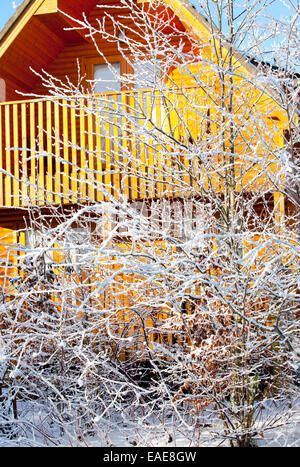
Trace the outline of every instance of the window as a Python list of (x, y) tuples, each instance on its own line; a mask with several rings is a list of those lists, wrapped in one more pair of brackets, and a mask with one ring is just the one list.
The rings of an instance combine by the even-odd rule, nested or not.
[[(185, 244), (186, 247), (202, 253), (206, 246), (205, 234), (207, 233), (207, 223), (206, 221), (208, 213), (205, 205), (196, 200), (170, 199), (162, 199), (160, 200), (134, 201), (130, 204), (131, 212), (129, 216), (125, 214), (120, 213), (120, 216), (115, 216), (114, 220), (115, 224), (121, 223), (118, 229), (119, 234), (126, 236), (130, 231), (132, 227), (136, 231), (137, 228), (146, 235), (154, 236), (169, 236)], [(127, 216), (130, 221), (126, 223)], [(134, 217), (134, 211), (138, 214)]]
[(137, 115), (139, 116), (138, 123), (142, 125), (145, 124), (145, 129), (149, 128), (148, 123), (148, 119), (151, 119), (154, 129), (151, 128), (147, 135), (152, 145), (153, 143), (153, 137), (155, 130), (167, 132), (169, 131), (169, 120), (168, 115), (169, 113), (166, 105), (166, 101), (160, 93), (155, 93), (151, 90), (159, 90), (162, 77), (160, 60), (136, 60), (133, 64), (134, 89), (138, 91), (150, 89), (150, 91), (140, 92), (136, 93), (136, 100), (139, 102), (136, 104), (137, 110)]
[(86, 228), (71, 228), (65, 233), (64, 242), (64, 247), (66, 263), (76, 271), (79, 270), (82, 265), (86, 266), (93, 262), (93, 255), (90, 254), (90, 250), (89, 245), (91, 245), (90, 236), (90, 231)]
[[(121, 110), (120, 105), (121, 99), (119, 94), (116, 95), (112, 94), (103, 97), (99, 96), (95, 103), (95, 133), (100, 140), (98, 149), (101, 154), (103, 168), (105, 165), (108, 156), (111, 164), (115, 162), (114, 156), (116, 147), (120, 144), (122, 132), (121, 129)], [(108, 64), (93, 64), (94, 91), (96, 94), (115, 93), (119, 93), (121, 89), (120, 73), (121, 69), (120, 61)]]
[(155, 225), (157, 229), (161, 229), (164, 233), (183, 242), (190, 248), (198, 250), (203, 250), (204, 246), (205, 222), (205, 210), (202, 204), (194, 200), (174, 199), (165, 199), (154, 202), (151, 211), (151, 222)]
[(109, 64), (94, 64), (93, 68), (94, 68), (93, 74), (94, 84), (94, 93), (120, 92), (121, 88), (120, 77), (120, 62), (116, 62)]
[(47, 265), (53, 262), (53, 251), (48, 246), (49, 239), (46, 233), (37, 230), (31, 229), (27, 229), (25, 232), (25, 246), (27, 251), (31, 258), (33, 258), (40, 249), (41, 254), (42, 253), (44, 261)]
[(138, 90), (148, 88), (156, 87), (156, 86), (160, 80), (161, 73), (160, 72), (160, 65), (159, 61), (147, 60), (138, 60), (133, 63), (134, 77), (134, 87)]

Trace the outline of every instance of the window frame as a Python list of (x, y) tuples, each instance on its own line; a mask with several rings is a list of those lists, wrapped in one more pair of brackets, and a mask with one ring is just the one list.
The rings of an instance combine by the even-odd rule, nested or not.
[[(85, 78), (85, 85), (88, 91), (92, 93), (91, 83), (94, 79), (94, 65), (104, 65), (108, 63), (112, 64), (115, 63), (120, 63), (120, 75), (121, 77), (132, 72), (131, 68), (127, 62), (121, 54), (115, 54), (117, 55), (107, 56), (105, 60), (97, 55), (88, 57), (84, 57), (81, 62), (81, 73)], [(120, 92), (124, 91), (128, 89), (121, 80), (120, 86), (121, 90)]]

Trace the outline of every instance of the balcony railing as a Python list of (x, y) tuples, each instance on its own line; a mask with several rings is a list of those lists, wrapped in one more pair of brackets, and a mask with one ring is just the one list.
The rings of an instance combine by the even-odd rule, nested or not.
[(174, 136), (178, 139), (180, 128), (178, 111), (174, 103), (175, 93), (171, 93), (167, 96), (155, 91), (146, 90), (133, 92), (109, 93), (102, 95), (69, 99), (35, 100), (0, 103), (0, 207), (26, 207), (31, 204), (37, 205), (101, 201), (110, 193), (117, 196), (121, 193), (132, 199), (157, 196), (173, 185), (171, 180), (174, 169), (171, 158), (162, 155), (173, 152), (170, 145)]

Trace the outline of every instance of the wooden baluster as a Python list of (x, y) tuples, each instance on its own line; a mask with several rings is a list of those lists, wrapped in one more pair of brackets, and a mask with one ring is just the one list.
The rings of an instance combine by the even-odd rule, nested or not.
[(71, 171), (71, 201), (75, 203), (78, 199), (78, 181), (77, 158), (77, 151), (75, 146), (77, 142), (76, 135), (76, 101), (72, 102), (71, 103), (70, 115), (71, 125), (71, 146), (72, 144), (71, 153), (71, 158), (72, 162)]
[(122, 137), (122, 171), (126, 173), (126, 175), (122, 175), (122, 178), (120, 182), (121, 190), (127, 199), (129, 199), (129, 178), (127, 174), (128, 171), (128, 154), (129, 146), (128, 117), (127, 119), (128, 111), (127, 105), (128, 97), (127, 93), (121, 93), (121, 109), (122, 115), (121, 119)]
[[(147, 194), (147, 183), (146, 179), (148, 170), (147, 168), (148, 162), (146, 156), (146, 148), (143, 139), (139, 139), (138, 146), (138, 157), (140, 162), (139, 166), (140, 168), (139, 173), (140, 171), (139, 188), (139, 198), (146, 198)], [(137, 107), (136, 112), (137, 112), (138, 126), (140, 127), (143, 122), (141, 122), (141, 116), (143, 119), (144, 109), (144, 92), (140, 92), (136, 94)]]
[(62, 113), (63, 141), (63, 186), (62, 188), (63, 192), (63, 203), (68, 203), (70, 194), (69, 186), (70, 182), (70, 176), (69, 153), (69, 141), (68, 137), (69, 131), (69, 127), (68, 123), (69, 117), (68, 101), (64, 100), (62, 102)]
[[(169, 163), (168, 159), (163, 159), (162, 151), (161, 147), (154, 138), (151, 144), (154, 146), (153, 150), (155, 153), (155, 162), (157, 174), (156, 178), (158, 179), (157, 186), (157, 193), (158, 197), (163, 197), (165, 190), (165, 173), (166, 169), (170, 171)], [(160, 129), (162, 124), (161, 115), (161, 110), (159, 104), (160, 95), (159, 91), (154, 91), (154, 95), (152, 97), (151, 107), (151, 111), (150, 115), (152, 120), (158, 129)], [(159, 135), (158, 138), (159, 141)]]
[(101, 140), (102, 142), (101, 135), (101, 121), (100, 98), (97, 102), (97, 109), (95, 113), (96, 117), (95, 116), (96, 139), (96, 197), (97, 201), (101, 201), (104, 199), (103, 194), (103, 164), (102, 155)]
[(139, 197), (138, 190), (138, 179), (137, 174), (138, 168), (137, 164), (138, 160), (137, 147), (137, 138), (134, 136), (135, 128), (136, 111), (135, 106), (135, 97), (134, 92), (128, 96), (129, 102), (129, 107), (128, 111), (131, 115), (132, 122), (131, 125), (133, 131), (130, 138), (130, 152), (131, 160), (130, 167), (131, 165), (130, 187), (130, 195), (131, 199), (136, 199)]
[(22, 185), (21, 192), (22, 190), (21, 202), (20, 204), (24, 207), (28, 205), (28, 183), (27, 156), (28, 158), (27, 149), (28, 144), (27, 139), (27, 104), (22, 102), (21, 107), (21, 139), (22, 155), (21, 159), (22, 175), (21, 180), (22, 178)]
[(5, 204), (9, 207), (13, 205), (12, 192), (12, 187), (11, 166), (11, 152), (9, 149), (11, 146), (11, 132), (10, 134), (11, 129), (10, 106), (11, 105), (7, 104), (5, 106), (5, 163), (5, 167), (7, 174), (5, 178), (5, 194), (6, 200)]
[(3, 138), (4, 130), (2, 114), (3, 110), (3, 106), (0, 106), (0, 152), (1, 156), (0, 165), (0, 207), (3, 207), (5, 203), (4, 196), (4, 175), (3, 171), (4, 167), (4, 157)]
[(284, 196), (281, 192), (277, 191), (273, 194), (274, 200), (274, 211), (275, 229), (278, 235), (282, 237), (284, 235), (285, 213), (285, 198)]
[(89, 101), (87, 105), (88, 107), (87, 125), (88, 135), (88, 192), (88, 197), (89, 201), (95, 201), (95, 188), (94, 177), (95, 159), (94, 152), (95, 148), (94, 143), (95, 121), (93, 113), (94, 113), (94, 103)]
[(54, 183), (55, 193), (54, 198), (55, 196), (55, 204), (59, 204), (61, 199), (62, 188), (61, 179), (61, 164), (60, 157), (61, 159), (60, 149), (60, 145), (59, 140), (61, 136), (60, 127), (60, 106), (59, 101), (54, 101), (54, 121), (55, 143), (54, 153), (55, 155), (55, 178)]
[(30, 131), (30, 154), (29, 152), (30, 160), (30, 202), (34, 204), (36, 203), (36, 195), (35, 197), (36, 192), (35, 187), (37, 182), (36, 178), (36, 158), (35, 160), (36, 152), (35, 154), (36, 147), (35, 134), (36, 130), (35, 115), (35, 103), (30, 101), (29, 108)]
[(114, 170), (113, 179), (114, 194), (116, 198), (119, 198), (120, 192), (120, 148), (121, 142), (119, 134), (120, 133), (119, 126), (121, 122), (121, 118), (119, 114), (120, 112), (120, 107), (118, 99), (119, 99), (119, 95), (117, 93), (112, 96), (113, 100), (113, 112), (114, 116), (113, 121), (113, 158), (114, 156), (113, 165), (113, 172)]
[(37, 188), (38, 198), (38, 204), (40, 205), (45, 203), (45, 175), (44, 152), (44, 120), (43, 116), (44, 102), (40, 101), (38, 104), (38, 147), (39, 157), (37, 165), (38, 169), (38, 184)]
[(83, 98), (80, 103), (80, 113), (79, 111), (80, 119), (79, 127), (80, 131), (80, 148), (81, 146), (80, 155), (80, 177), (79, 175), (80, 183), (80, 194), (83, 200), (85, 200), (87, 195), (86, 190), (87, 189), (86, 180), (87, 175), (86, 172), (86, 152), (85, 148), (86, 148), (85, 144), (86, 136), (86, 128), (85, 121), (86, 119), (85, 102)]
[(14, 172), (13, 185), (13, 206), (20, 207), (20, 171), (19, 146), (20, 148), (19, 139), (19, 105), (14, 103), (13, 108), (13, 144), (15, 149), (13, 153), (14, 169), (13, 174)]
[[(187, 105), (186, 99), (183, 95), (179, 95), (177, 91), (172, 91), (172, 95), (171, 100), (173, 106), (172, 111), (171, 125), (174, 133), (174, 138), (178, 141), (183, 140), (185, 136), (185, 132), (183, 127), (182, 120), (181, 116), (184, 105)], [(183, 171), (182, 182), (182, 187), (179, 191), (178, 195), (181, 196), (184, 192), (188, 196), (190, 193), (190, 186), (191, 182), (190, 171), (190, 163), (183, 151), (183, 156), (177, 155), (180, 160), (180, 170)]]
[(112, 190), (112, 186), (111, 165), (112, 158), (111, 149), (111, 140), (110, 119), (111, 121), (110, 110), (111, 103), (109, 97), (110, 96), (105, 96), (104, 99), (104, 135), (105, 141), (104, 139), (105, 155), (105, 170), (104, 181), (105, 187), (110, 193)]
[[(148, 184), (149, 189), (148, 192), (150, 198), (155, 197), (156, 185), (155, 181), (156, 175), (154, 159), (153, 142), (148, 140), (148, 138), (147, 137), (148, 166), (148, 174), (150, 179), (149, 182), (149, 186)], [(151, 115), (152, 109), (152, 99), (151, 92), (147, 91), (145, 96), (146, 104), (145, 113), (147, 118)], [(148, 124), (148, 129), (145, 130), (149, 132), (149, 128), (150, 124)]]
[[(178, 117), (176, 112), (174, 108), (176, 109), (176, 105), (175, 100), (176, 99), (174, 91), (170, 91), (167, 95), (165, 101), (165, 109), (167, 112), (166, 120), (167, 132), (178, 141), (180, 140), (179, 130), (178, 123)], [(174, 169), (175, 174), (177, 174), (176, 180), (174, 180), (174, 196), (178, 197), (183, 195), (181, 184), (182, 184), (183, 173), (185, 170), (183, 166), (184, 165), (183, 158), (178, 152), (178, 145), (176, 148), (176, 153), (172, 162)], [(173, 150), (172, 146), (167, 147), (170, 154)]]
[(47, 172), (45, 176), (46, 180), (46, 203), (52, 203), (54, 198), (53, 194), (54, 186), (53, 161), (52, 150), (52, 103), (49, 99), (46, 103), (46, 121), (47, 143)]

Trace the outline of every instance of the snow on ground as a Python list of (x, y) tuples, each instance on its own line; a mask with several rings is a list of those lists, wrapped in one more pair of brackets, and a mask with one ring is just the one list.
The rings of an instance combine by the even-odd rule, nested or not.
[[(186, 421), (181, 419), (180, 423), (172, 417), (167, 417), (162, 421), (151, 416), (146, 420), (133, 419), (126, 422), (119, 416), (112, 416), (106, 419), (96, 419), (97, 434), (93, 436), (86, 434), (80, 438), (75, 433), (77, 426), (70, 424), (66, 434), (62, 435), (55, 426), (55, 422), (51, 421), (47, 413), (40, 409), (35, 412), (35, 403), (31, 402), (26, 404), (20, 417), (14, 427), (19, 427), (18, 434), (10, 439), (4, 432), (0, 433), (0, 447), (9, 446), (48, 446), (59, 447), (63, 446), (112, 447), (207, 447), (228, 446), (228, 440), (221, 439), (222, 428), (220, 422), (210, 416), (207, 418), (203, 417), (204, 422), (201, 427), (196, 429)], [(275, 406), (271, 401), (267, 404), (257, 425), (257, 434), (256, 441), (258, 447), (300, 447), (300, 398), (291, 406)]]

